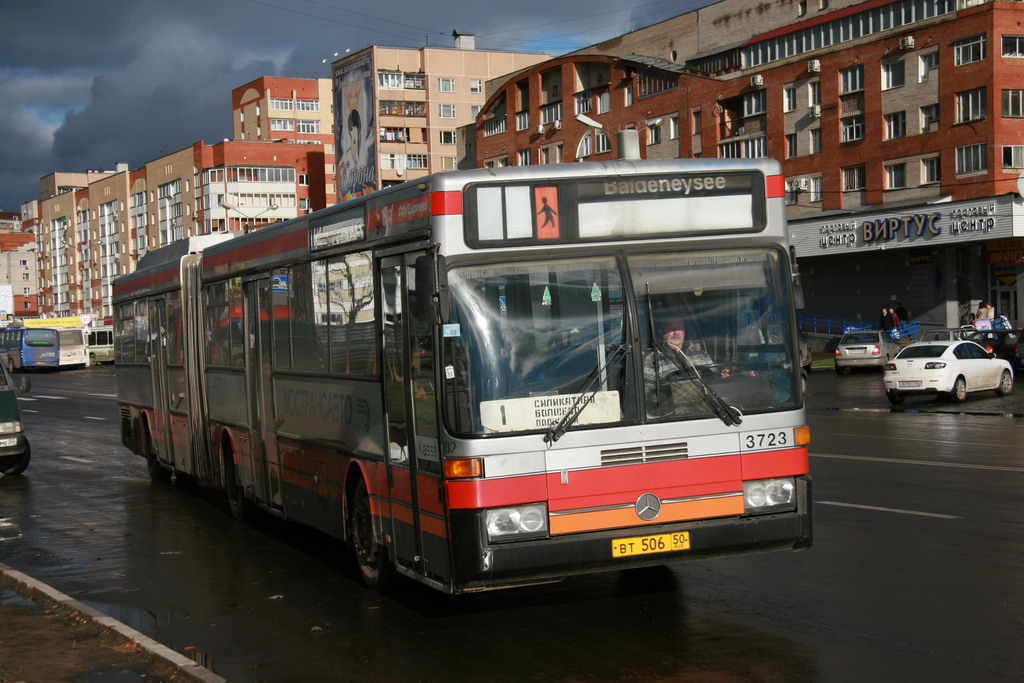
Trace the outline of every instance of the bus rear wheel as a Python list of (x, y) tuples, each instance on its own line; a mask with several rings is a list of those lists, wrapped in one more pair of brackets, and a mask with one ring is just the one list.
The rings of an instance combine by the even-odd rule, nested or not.
[(153, 446), (152, 440), (148, 426), (144, 428), (143, 437), (143, 452), (146, 459), (148, 473), (152, 481), (161, 482), (169, 481), (170, 477), (170, 473), (168, 469), (161, 465), (158, 460), (156, 451)]
[(239, 483), (237, 469), (234, 464), (233, 451), (229, 444), (225, 443), (224, 449), (224, 467), (225, 487), (230, 511), (233, 518), (240, 521), (246, 520), (250, 513), (250, 508), (245, 496), (243, 488)]
[(383, 591), (391, 577), (393, 568), (389, 559), (387, 549), (374, 537), (372, 512), (370, 506), (370, 501), (365, 482), (360, 478), (353, 492), (349, 513), (349, 538), (363, 583), (372, 590)]

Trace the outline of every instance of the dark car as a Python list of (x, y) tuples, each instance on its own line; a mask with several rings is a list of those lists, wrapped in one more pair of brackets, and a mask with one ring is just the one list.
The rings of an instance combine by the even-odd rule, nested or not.
[(998, 357), (1008, 361), (1015, 368), (1024, 366), (1024, 359), (1021, 355), (1022, 347), (1021, 343), (1024, 331), (1020, 329), (1006, 329), (1002, 330), (981, 330), (974, 332), (967, 337), (968, 340), (974, 341)]

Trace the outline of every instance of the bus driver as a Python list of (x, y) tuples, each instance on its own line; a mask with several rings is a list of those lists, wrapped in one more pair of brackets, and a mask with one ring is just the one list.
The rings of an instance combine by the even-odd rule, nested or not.
[[(657, 324), (658, 339), (653, 343), (653, 350), (644, 358), (644, 378), (648, 394), (648, 413), (663, 415), (674, 412), (690, 412), (704, 403), (700, 391), (695, 384), (700, 380), (692, 375), (704, 368), (705, 374), (714, 361), (699, 342), (691, 341), (687, 346), (685, 324), (680, 317), (671, 317)], [(731, 373), (726, 367), (712, 375), (726, 379)]]

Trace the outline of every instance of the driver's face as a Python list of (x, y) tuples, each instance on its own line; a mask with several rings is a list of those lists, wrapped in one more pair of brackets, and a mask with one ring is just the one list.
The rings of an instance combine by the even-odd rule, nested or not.
[(662, 336), (664, 341), (669, 344), (676, 347), (681, 348), (685, 338), (685, 330), (680, 327), (673, 329), (669, 329), (664, 332)]

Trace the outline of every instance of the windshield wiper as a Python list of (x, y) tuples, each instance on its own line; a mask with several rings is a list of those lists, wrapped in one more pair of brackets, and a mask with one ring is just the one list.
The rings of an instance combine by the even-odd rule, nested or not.
[[(669, 356), (678, 366), (689, 374), (689, 379), (695, 383), (701, 397), (708, 405), (719, 419), (728, 426), (742, 424), (742, 414), (734, 407), (729, 405), (710, 385), (700, 373), (689, 358), (683, 353), (674, 353)], [(658, 350), (654, 348), (654, 353), (658, 355)]]
[(600, 389), (600, 385), (591, 389), (609, 366), (629, 350), (629, 346), (624, 343), (617, 346), (609, 356), (603, 365), (597, 364), (593, 370), (584, 381), (579, 390), (579, 394), (569, 409), (558, 422), (552, 424), (545, 435), (544, 442), (549, 446), (561, 438), (576, 422), (583, 411)]

